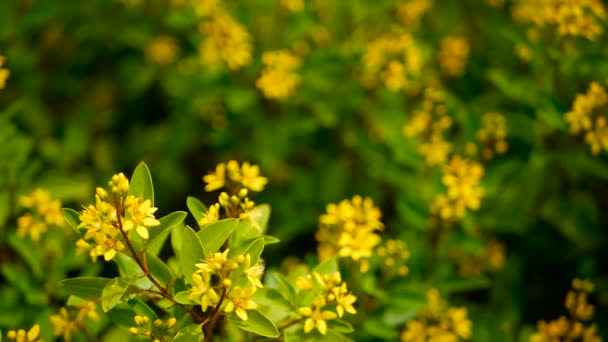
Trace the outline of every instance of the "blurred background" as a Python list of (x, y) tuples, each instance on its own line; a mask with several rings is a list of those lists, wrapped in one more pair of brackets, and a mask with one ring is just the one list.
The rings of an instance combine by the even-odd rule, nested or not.
[[(194, 196), (209, 204), (217, 200), (215, 193), (204, 193), (202, 178), (218, 164), (232, 159), (259, 164), (270, 185), (254, 201), (272, 205), (269, 233), (283, 241), (265, 251), (267, 265), (280, 268), (287, 255), (307, 259), (316, 255), (315, 232), (326, 205), (359, 194), (372, 197), (383, 213), (384, 236), (404, 239), (411, 252), (409, 281), (443, 286), (453, 302), (467, 306), (474, 323), (474, 341), (526, 341), (539, 319), (551, 320), (564, 313), (563, 299), (573, 277), (587, 277), (598, 285), (591, 301), (598, 304), (595, 320), (606, 337), (608, 322), (608, 242), (608, 165), (605, 146), (595, 152), (583, 133), (574, 131), (564, 115), (571, 111), (577, 94), (586, 94), (592, 81), (605, 86), (608, 73), (606, 22), (602, 3), (589, 0), (576, 4), (587, 17), (578, 32), (535, 5), (543, 1), (466, 0), (445, 2), (436, 0), (257, 0), (253, 1), (187, 0), (6, 0), (0, 2), (0, 67), (10, 72), (0, 93), (0, 241), (0, 327), (4, 331), (49, 318), (66, 298), (54, 284), (67, 276), (116, 272), (111, 265), (94, 264), (73, 252), (74, 238), (53, 232), (58, 238), (24, 242), (16, 236), (17, 219), (25, 210), (18, 199), (41, 187), (73, 209), (92, 200), (95, 187), (120, 170), (128, 175), (141, 160), (149, 165), (154, 181), (159, 216), (185, 209), (186, 195)], [(480, 210), (469, 210), (463, 218), (446, 219), (431, 208), (436, 196), (447, 191), (441, 176), (454, 154), (478, 161), (484, 167)], [(54, 254), (52, 271), (35, 266)], [(605, 116), (608, 105), (595, 107), (593, 115)], [(45, 340), (52, 339), (50, 324)]]

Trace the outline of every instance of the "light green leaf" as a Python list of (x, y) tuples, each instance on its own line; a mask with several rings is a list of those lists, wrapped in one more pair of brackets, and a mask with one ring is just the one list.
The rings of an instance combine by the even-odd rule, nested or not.
[(249, 212), (249, 217), (254, 227), (258, 230), (261, 235), (266, 232), (269, 219), (271, 211), (271, 207), (267, 204), (263, 204), (255, 207)]
[[(158, 226), (152, 227), (149, 230), (149, 246), (153, 243), (156, 238), (166, 231), (170, 230), (173, 227), (180, 224), (184, 221), (187, 216), (187, 213), (183, 211), (176, 211), (165, 216), (159, 219), (160, 223)], [(164, 239), (161, 240), (164, 242)]]
[(179, 292), (174, 296), (174, 300), (179, 303), (181, 304), (190, 305), (199, 305), (201, 304), (190, 300), (189, 297), (192, 291), (188, 290), (187, 291), (183, 291)]
[(316, 272), (322, 274), (332, 274), (339, 271), (339, 269), (338, 264), (336, 259), (332, 258), (321, 263), (315, 267), (313, 268), (312, 273)]
[(331, 320), (327, 322), (329, 330), (333, 330), (342, 333), (350, 333), (354, 331), (354, 330), (353, 326), (349, 323), (345, 321), (340, 319), (335, 319), (337, 320)]
[(295, 293), (296, 293), (294, 288), (286, 277), (281, 274), (277, 272), (272, 272), (273, 276), (277, 279), (277, 291), (290, 303), (294, 303), (295, 299)]
[(149, 272), (159, 283), (165, 287), (173, 281), (173, 276), (171, 271), (165, 263), (157, 257), (148, 253), (146, 256), (147, 266)]
[(202, 330), (202, 326), (198, 324), (193, 324), (185, 327), (178, 331), (174, 338), (173, 337), (173, 342), (202, 342), (204, 337), (203, 331)]
[(218, 251), (234, 231), (239, 223), (239, 220), (231, 218), (218, 221), (214, 223), (207, 225), (199, 231), (197, 235), (205, 248), (206, 254), (208, 256), (213, 254)]
[(205, 249), (198, 236), (190, 226), (186, 226), (183, 232), (183, 235), (181, 247), (181, 264), (186, 283), (190, 284), (192, 280), (191, 276), (196, 270), (195, 264), (198, 263), (208, 255), (205, 250)]
[(244, 321), (239, 318), (235, 313), (231, 313), (227, 316), (228, 320), (234, 323), (238, 327), (243, 330), (247, 331), (263, 336), (268, 337), (275, 338), (279, 336), (279, 332), (276, 326), (273, 322), (260, 312), (256, 310), (247, 310), (248, 320)]
[(63, 212), (64, 218), (65, 220), (68, 224), (79, 236), (83, 234), (82, 233), (79, 229), (78, 227), (80, 223), (80, 217), (79, 219), (80, 214), (76, 211), (70, 208), (63, 208)]
[(141, 197), (145, 199), (149, 199), (153, 207), (154, 203), (154, 195), (153, 184), (151, 175), (147, 166), (144, 162), (141, 162), (136, 168), (133, 173), (130, 181), (129, 190), (128, 194), (137, 197)]
[(281, 240), (273, 236), (268, 235), (264, 235), (266, 236), (263, 236), (265, 246), (279, 243)]
[(63, 280), (58, 283), (60, 287), (64, 288), (69, 294), (86, 299), (91, 299), (91, 300), (100, 298), (105, 287), (112, 279), (108, 278), (92, 277), (81, 277), (79, 278), (72, 278)]
[(144, 276), (144, 272), (134, 259), (130, 257), (123, 254), (117, 254), (113, 260), (118, 266), (119, 270), (119, 274), (123, 277), (127, 277), (132, 276), (138, 279), (132, 284), (144, 289), (149, 289), (153, 287), (152, 282), (148, 278)]
[(123, 298), (127, 293), (133, 281), (133, 277), (119, 277), (113, 279), (107, 283), (102, 292), (102, 308), (104, 312), (107, 312), (121, 302)]
[(263, 251), (264, 247), (264, 240), (263, 238), (259, 238), (252, 242), (246, 250), (244, 255), (249, 254), (251, 257), (251, 264), (254, 265), (257, 263)]
[(187, 200), (187, 206), (190, 212), (198, 224), (200, 221), (204, 213), (206, 213), (208, 209), (201, 201), (194, 197), (188, 195)]

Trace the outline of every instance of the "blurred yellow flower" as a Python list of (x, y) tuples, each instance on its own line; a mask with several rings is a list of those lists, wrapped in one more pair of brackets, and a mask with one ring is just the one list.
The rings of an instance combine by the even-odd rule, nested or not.
[(146, 58), (154, 63), (164, 66), (172, 64), (176, 59), (179, 52), (179, 46), (177, 42), (173, 37), (165, 35), (155, 37), (146, 47), (145, 50), (145, 54)]
[(263, 93), (265, 97), (272, 99), (282, 100), (290, 96), (301, 82), (301, 76), (295, 72), (300, 68), (301, 64), (300, 58), (285, 50), (263, 52), (262, 60), (265, 67), (261, 75), (256, 81), (256, 85)]
[(4, 62), (5, 64), (6, 59), (4, 56), (0, 55), (0, 89), (1, 89), (5, 88), (7, 79), (10, 75), (10, 70), (3, 68)]
[(448, 76), (454, 77), (463, 75), (468, 57), (470, 48), (468, 42), (465, 38), (456, 36), (449, 36), (441, 40), (439, 55), (438, 56), (441, 70)]

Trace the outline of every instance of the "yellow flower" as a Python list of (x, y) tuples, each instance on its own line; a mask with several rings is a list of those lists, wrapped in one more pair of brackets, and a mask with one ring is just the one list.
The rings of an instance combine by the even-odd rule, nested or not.
[(573, 134), (584, 133), (585, 141), (591, 146), (592, 152), (595, 156), (603, 150), (608, 150), (608, 126), (606, 123), (606, 117), (603, 112), (608, 105), (608, 94), (605, 88), (596, 82), (592, 82), (586, 94), (578, 94), (575, 99), (570, 112), (566, 113), (564, 117), (570, 126), (570, 130)]
[(5, 57), (0, 55), (0, 89), (1, 89), (5, 88), (6, 84), (6, 81), (10, 75), (10, 71), (8, 69), (2, 68), (3, 64), (5, 63), (6, 59)]
[(249, 281), (254, 287), (263, 288), (263, 286), (260, 279), (263, 274), (264, 270), (264, 264), (259, 261), (255, 265), (251, 265), (251, 257), (249, 253), (245, 257), (245, 272), (246, 276)]
[(201, 310), (205, 313), (209, 306), (213, 305), (219, 301), (219, 297), (213, 288), (210, 284), (210, 277), (209, 273), (202, 271), (200, 275), (196, 273), (192, 274), (193, 287), (189, 296), (190, 300), (199, 302), (201, 306)]
[(292, 12), (301, 12), (303, 11), (305, 6), (304, 1), (305, 0), (280, 0), (280, 2), (281, 6), (288, 10)]
[(431, 8), (433, 3), (432, 0), (411, 0), (404, 2), (398, 6), (397, 10), (397, 14), (401, 21), (407, 26), (414, 26), (418, 25), (421, 19)]
[(60, 310), (59, 314), (53, 315), (50, 317), (51, 321), (54, 326), (54, 335), (63, 337), (65, 341), (69, 342), (72, 338), (73, 332), (77, 330), (78, 326), (76, 322), (71, 320), (70, 319), (67, 309), (62, 307)]
[(210, 192), (221, 188), (225, 185), (226, 177), (226, 163), (221, 163), (216, 166), (215, 171), (203, 177), (203, 181), (208, 184), (205, 187), (205, 191)]
[(324, 336), (327, 332), (327, 321), (332, 320), (337, 318), (336, 313), (328, 310), (322, 310), (322, 307), (326, 305), (326, 300), (322, 297), (317, 297), (314, 302), (314, 307), (302, 307), (297, 310), (302, 316), (309, 317), (305, 320), (304, 327), (304, 332), (307, 333), (311, 332), (315, 328)]
[(426, 164), (430, 166), (437, 165), (443, 165), (447, 161), (448, 157), (452, 150), (452, 144), (444, 140), (443, 136), (439, 134), (433, 134), (428, 142), (421, 144), (420, 151), (425, 158)]
[(251, 38), (245, 27), (224, 10), (217, 10), (200, 26), (200, 30), (206, 36), (200, 48), (203, 62), (207, 64), (216, 65), (221, 60), (225, 60), (230, 70), (237, 70), (250, 63), (253, 46), (251, 42)]
[(334, 288), (332, 292), (335, 295), (336, 309), (339, 318), (343, 317), (345, 311), (351, 314), (356, 314), (357, 312), (353, 305), (358, 298), (352, 294), (348, 292), (346, 283), (341, 283), (343, 284), (339, 287)]
[(145, 53), (146, 58), (151, 61), (157, 64), (164, 66), (171, 64), (176, 60), (179, 49), (177, 42), (173, 37), (165, 35), (160, 36), (156, 37), (146, 46)]
[(263, 191), (264, 187), (268, 182), (268, 178), (260, 176), (260, 170), (259, 166), (255, 164), (251, 164), (247, 162), (243, 162), (241, 167), (242, 177), (242, 185), (252, 191), (258, 192)]
[(467, 60), (469, 53), (469, 43), (462, 37), (450, 36), (443, 39), (441, 43), (440, 51), (438, 56), (441, 69), (447, 76), (460, 76), (464, 73)]
[(220, 209), (220, 205), (219, 203), (215, 203), (208, 208), (207, 212), (204, 213), (199, 222), (200, 225), (203, 225), (213, 223), (219, 220)]
[(123, 225), (123, 230), (126, 231), (135, 228), (137, 233), (144, 239), (148, 239), (149, 235), (148, 228), (151, 227), (160, 225), (160, 222), (154, 217), (154, 213), (157, 211), (157, 207), (152, 207), (150, 199), (145, 200), (141, 198), (136, 198), (132, 196), (128, 196), (125, 201), (125, 214), (127, 218)]
[(253, 310), (257, 309), (257, 304), (248, 298), (252, 296), (255, 293), (256, 287), (248, 288), (243, 290), (243, 289), (237, 286), (238, 287), (234, 287), (228, 295), (228, 303), (225, 309), (225, 312), (230, 312), (235, 311), (236, 315), (243, 320), (248, 320), (247, 310)]
[(229, 249), (227, 249), (223, 252), (216, 252), (214, 255), (210, 256), (201, 263), (194, 264), (199, 269), (195, 272), (197, 273), (206, 274), (204, 273), (214, 274), (218, 274), (221, 278), (226, 278), (231, 269), (228, 261), (228, 257)]
[(261, 75), (256, 81), (256, 85), (263, 93), (266, 98), (273, 99), (282, 100), (288, 97), (295, 92), (295, 90), (301, 81), (301, 76), (296, 71), (300, 68), (301, 62), (299, 58), (288, 51), (284, 50), (264, 52), (262, 59), (265, 67)]
[(48, 227), (44, 222), (40, 222), (35, 219), (31, 214), (27, 213), (17, 219), (18, 230), (17, 231), (17, 236), (22, 237), (26, 236), (30, 236), (33, 241), (39, 241), (40, 237), (47, 231)]
[(42, 340), (38, 338), (40, 331), (40, 326), (36, 323), (27, 333), (24, 329), (14, 330), (9, 330), (6, 337), (10, 340), (14, 340), (17, 342), (42, 342)]

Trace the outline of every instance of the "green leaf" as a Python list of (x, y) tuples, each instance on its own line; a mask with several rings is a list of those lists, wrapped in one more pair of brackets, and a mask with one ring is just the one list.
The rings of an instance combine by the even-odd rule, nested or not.
[(133, 299), (129, 301), (128, 302), (128, 303), (136, 314), (144, 316), (146, 316), (152, 321), (153, 321), (159, 318), (158, 317), (152, 308), (151, 308), (144, 302), (138, 299)]
[(80, 217), (79, 219), (80, 214), (76, 211), (70, 208), (63, 208), (63, 212), (64, 218), (67, 223), (79, 236), (82, 235), (82, 234), (78, 227), (80, 223)]
[(164, 232), (171, 229), (173, 227), (180, 224), (184, 221), (187, 216), (187, 213), (183, 211), (177, 211), (169, 214), (159, 219), (160, 224), (157, 226), (149, 228), (149, 236), (148, 240), (150, 245), (153, 241), (153, 240)]
[(322, 274), (332, 274), (339, 271), (339, 269), (338, 264), (336, 259), (332, 258), (321, 263), (315, 267), (313, 268), (312, 273), (316, 272)]
[(263, 336), (268, 337), (275, 338), (279, 336), (279, 332), (277, 328), (273, 322), (260, 312), (256, 310), (247, 310), (248, 320), (244, 321), (239, 318), (234, 312), (229, 314), (227, 317), (229, 321), (233, 322), (236, 326), (243, 330), (247, 331)]
[(58, 283), (60, 287), (64, 288), (69, 294), (86, 299), (94, 300), (100, 298), (102, 295), (103, 290), (106, 286), (112, 279), (108, 278), (92, 277), (82, 277), (78, 278), (72, 278), (63, 280)]
[(257, 263), (263, 251), (264, 247), (264, 240), (263, 238), (259, 238), (252, 242), (247, 249), (244, 254), (249, 254), (251, 257), (251, 264), (254, 265)]
[(218, 251), (234, 231), (239, 223), (239, 220), (231, 218), (229, 219), (224, 219), (211, 224), (207, 225), (198, 232), (198, 236), (203, 245), (208, 256), (213, 254)]
[(255, 207), (249, 212), (249, 217), (253, 225), (259, 232), (261, 234), (265, 233), (269, 219), (271, 211), (271, 207), (267, 204), (263, 204)]
[(188, 195), (187, 200), (187, 206), (190, 212), (198, 224), (200, 221), (204, 213), (206, 213), (208, 209), (207, 208), (201, 201), (194, 197)]
[(441, 292), (446, 294), (453, 293), (465, 292), (484, 289), (488, 288), (490, 285), (490, 279), (483, 277), (478, 277), (474, 278), (458, 279), (447, 281), (442, 283), (437, 286)]
[(294, 303), (295, 299), (295, 288), (291, 284), (287, 278), (281, 274), (277, 272), (272, 272), (273, 276), (277, 279), (277, 291), (290, 303)]
[(102, 292), (102, 308), (104, 312), (107, 312), (121, 302), (123, 298), (126, 294), (133, 282), (133, 277), (119, 277), (113, 279), (107, 283)]
[(172, 341), (175, 342), (202, 342), (204, 337), (203, 331), (202, 330), (202, 326), (199, 324), (193, 324), (185, 327), (178, 331)]
[(148, 253), (146, 256), (147, 260), (147, 266), (150, 273), (159, 283), (165, 287), (173, 281), (173, 276), (168, 266), (161, 260), (157, 257)]
[(253, 240), (261, 236), (261, 232), (254, 226), (254, 222), (248, 219), (246, 220), (240, 220), (234, 230), (234, 232), (230, 238), (230, 242), (229, 243), (232, 249), (236, 246), (241, 246), (248, 243)]
[(201, 304), (190, 300), (189, 298), (191, 291), (192, 290), (186, 290), (188, 291), (183, 291), (179, 292), (174, 296), (174, 300), (179, 303), (181, 304), (190, 305), (199, 305)]
[(354, 331), (354, 330), (353, 326), (349, 323), (345, 321), (340, 319), (335, 319), (337, 320), (331, 320), (327, 322), (328, 326), (328, 329), (343, 333), (350, 333)]
[(19, 237), (16, 235), (10, 234), (8, 240), (11, 246), (27, 264), (35, 276), (39, 278), (43, 276), (43, 269), (44, 261), (43, 250), (34, 247), (30, 238), (26, 239)]
[(266, 236), (263, 236), (265, 246), (279, 243), (281, 240), (273, 236), (268, 235), (264, 235)]
[(141, 197), (145, 199), (150, 199), (152, 207), (154, 204), (154, 193), (152, 179), (151, 175), (147, 166), (144, 162), (141, 162), (136, 168), (133, 173), (130, 181), (129, 190), (128, 194), (137, 197)]
[(205, 250), (198, 236), (190, 226), (186, 226), (183, 232), (183, 235), (181, 247), (181, 264), (186, 283), (190, 284), (192, 280), (191, 276), (196, 270), (195, 264), (198, 263), (208, 255)]
[(133, 276), (138, 279), (132, 284), (144, 289), (149, 289), (153, 287), (152, 282), (148, 278), (144, 276), (144, 272), (134, 259), (129, 256), (122, 254), (117, 254), (113, 260), (118, 266), (119, 270), (119, 274), (123, 277)]

